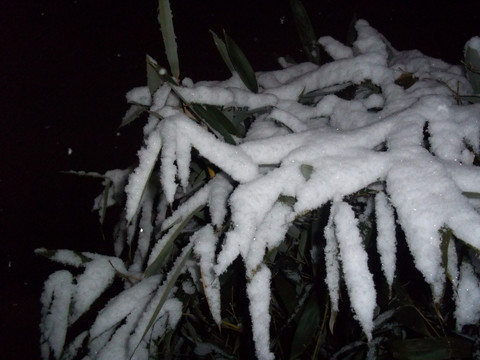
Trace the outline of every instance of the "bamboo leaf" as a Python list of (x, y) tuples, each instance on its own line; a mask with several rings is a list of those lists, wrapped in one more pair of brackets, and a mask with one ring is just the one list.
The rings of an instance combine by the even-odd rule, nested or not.
[(308, 60), (313, 63), (320, 64), (320, 54), (319, 47), (317, 43), (317, 39), (307, 12), (305, 8), (300, 0), (291, 0), (290, 4), (292, 12), (298, 35), (299, 35), (303, 48)]
[(168, 274), (165, 281), (162, 285), (162, 295), (148, 323), (146, 328), (143, 333), (141, 338), (134, 351), (131, 357), (132, 359), (136, 350), (148, 332), (155, 322), (157, 317), (165, 302), (168, 298), (170, 292), (174, 286), (178, 278), (181, 274), (185, 265), (186, 261), (190, 258), (192, 252), (193, 246), (193, 242), (191, 242), (183, 248), (181, 255), (177, 259), (173, 267)]
[(304, 308), (296, 329), (292, 342), (292, 346), (290, 354), (290, 359), (294, 359), (300, 356), (305, 350), (307, 345), (311, 343), (312, 338), (315, 334), (320, 322), (320, 310), (318, 304), (317, 294), (313, 291), (310, 295), (309, 299)]
[(159, 274), (166, 260), (169, 256), (171, 252), (173, 244), (175, 240), (191, 219), (194, 215), (202, 209), (205, 205), (204, 204), (196, 208), (194, 211), (193, 211), (178, 224), (170, 229), (171, 234), (158, 255), (154, 261), (147, 268), (144, 273), (144, 277), (149, 277), (154, 275)]
[(313, 166), (306, 164), (302, 164), (300, 167), (301, 172), (304, 178), (308, 181), (310, 178), (314, 168), (313, 167)]
[(419, 79), (419, 78), (412, 73), (408, 72), (404, 72), (395, 80), (395, 84), (399, 85), (405, 89), (407, 89), (414, 85)]
[(238, 74), (241, 79), (247, 88), (254, 93), (258, 93), (258, 85), (255, 74), (248, 60), (243, 52), (235, 42), (224, 32), (226, 46), (228, 54), (234, 69)]
[(228, 54), (227, 48), (223, 40), (220, 39), (216, 34), (216, 33), (211, 30), (209, 31), (212, 35), (214, 42), (214, 43), (222, 58), (225, 63), (230, 71), (233, 72), (235, 71), (234, 67), (232, 63)]
[(110, 179), (107, 179), (105, 183), (104, 192), (103, 190), (102, 199), (102, 207), (100, 215), (100, 224), (103, 225), (105, 219), (106, 213), (108, 206), (109, 193), (112, 182)]
[(480, 101), (480, 96), (478, 95), (472, 95), (470, 96), (460, 96), (461, 99), (467, 101), (471, 103), (479, 103)]
[(423, 338), (417, 339), (395, 340), (391, 341), (390, 345), (394, 359), (436, 360), (466, 358), (470, 358), (472, 354), (472, 345), (470, 342), (458, 337), (440, 337), (438, 338)]
[(415, 306), (411, 305), (406, 305), (401, 307), (396, 311), (394, 316), (397, 321), (404, 326), (424, 336), (428, 337), (432, 337), (432, 334), (427, 325), (424, 317), (421, 313)]
[(468, 198), (476, 199), (480, 199), (480, 193), (476, 192), (463, 192), (462, 194)]
[(222, 135), (225, 141), (233, 145), (236, 145), (236, 142), (232, 136), (232, 133), (224, 127), (226, 126), (230, 129), (234, 128), (233, 129), (235, 134), (239, 133), (230, 122), (219, 110), (212, 106), (206, 106), (205, 108), (199, 104), (192, 104), (188, 107), (190, 107), (200, 120), (204, 122), (209, 128), (216, 131)]
[(133, 104), (127, 111), (124, 116), (120, 125), (119, 128), (123, 127), (131, 123), (138, 118), (146, 111), (147, 111), (147, 107), (146, 107), (142, 105)]
[(148, 55), (146, 55), (146, 65), (147, 83), (150, 93), (153, 97), (153, 95), (158, 88), (163, 84), (163, 81), (160, 75), (160, 72), (161, 68), (158, 64), (153, 58)]
[(448, 251), (449, 245), (453, 234), (451, 229), (444, 227), (440, 230), (441, 239), (441, 243), (442, 263), (447, 277), (452, 283), (452, 277), (448, 270), (449, 266), (448, 261), (449, 263)]
[(177, 44), (176, 42), (173, 24), (173, 16), (171, 11), (170, 4), (169, 0), (159, 0), (159, 8), (158, 21), (160, 25), (168, 62), (170, 66), (170, 70), (173, 76), (177, 79), (179, 78), (179, 65), (177, 49)]

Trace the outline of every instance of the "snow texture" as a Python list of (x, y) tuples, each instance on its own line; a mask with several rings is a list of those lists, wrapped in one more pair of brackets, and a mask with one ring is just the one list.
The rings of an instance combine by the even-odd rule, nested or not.
[(464, 325), (473, 324), (477, 324), (480, 320), (480, 282), (478, 277), (475, 273), (473, 266), (465, 262), (461, 264), (460, 275), (460, 279), (456, 299), (456, 307), (455, 316), (457, 323), (457, 329), (460, 331)]
[(42, 317), (40, 326), (41, 334), (41, 347), (42, 357), (47, 360), (52, 352), (55, 359), (59, 359), (62, 353), (67, 331), (68, 323), (68, 315), (73, 289), (73, 277), (70, 272), (63, 270), (56, 272), (49, 276), (44, 285), (44, 290), (41, 296), (42, 310)]
[(349, 205), (343, 202), (335, 202), (332, 206), (332, 210), (334, 214), (335, 233), (338, 243), (342, 268), (352, 307), (369, 341), (372, 339), (373, 323), (374, 312), (376, 305), (376, 293), (372, 275), (368, 268), (368, 256), (362, 245), (362, 240), (358, 226), (358, 222), (352, 209)]
[(253, 337), (255, 340), (255, 346), (257, 358), (261, 360), (269, 360), (274, 359), (274, 355), (270, 350), (270, 333), (269, 335), (270, 319), (269, 307), (270, 301), (270, 287), (271, 273), (267, 266), (263, 265), (255, 274), (247, 285), (247, 294), (250, 301), (249, 305), (249, 309), (251, 316)]
[(96, 258), (86, 264), (84, 272), (76, 278), (76, 285), (73, 294), (73, 306), (70, 321), (72, 323), (88, 310), (94, 301), (112, 284), (116, 271), (126, 272), (122, 261), (118, 259), (114, 259), (102, 258)]
[(131, 221), (135, 214), (138, 208), (146, 185), (154, 166), (162, 145), (161, 140), (161, 135), (159, 129), (154, 129), (146, 141), (145, 147), (138, 152), (139, 161), (139, 165), (131, 175), (130, 175), (128, 183), (125, 189), (127, 195), (126, 212), (126, 220)]
[(192, 236), (192, 241), (194, 241), (194, 252), (199, 258), (199, 264), (202, 277), (202, 281), (203, 287), (212, 316), (216, 323), (220, 326), (221, 320), (221, 310), (220, 287), (220, 283), (219, 279), (215, 274), (213, 270), (213, 266), (215, 258), (215, 249), (218, 239), (210, 225), (206, 225)]
[[(294, 220), (332, 202), (330, 217), (324, 232), (325, 240), (326, 281), (333, 310), (338, 310), (340, 284), (345, 283), (354, 313), (369, 340), (372, 336), (376, 293), (358, 223), (368, 224), (367, 216), (374, 208), (378, 234), (377, 247), (387, 284), (391, 287), (395, 277), (396, 261), (395, 218), (403, 231), (415, 265), (431, 288), (435, 300), (439, 301), (444, 293), (447, 273), (456, 292), (456, 319), (458, 328), (479, 321), (478, 271), (464, 261), (458, 271), (457, 242), (480, 250), (480, 205), (474, 194), (480, 192), (480, 170), (474, 165), (480, 152), (480, 104), (461, 104), (451, 89), (468, 96), (473, 90), (461, 68), (426, 56), (416, 50), (399, 52), (363, 19), (356, 22), (357, 39), (351, 47), (325, 35), (318, 41), (334, 60), (321, 66), (309, 63), (291, 65), (283, 61), (284, 69), (256, 74), (259, 86), (259, 94), (249, 92), (237, 74), (224, 81), (197, 82), (186, 79), (178, 86), (164, 84), (152, 95), (147, 87), (133, 89), (126, 97), (130, 103), (149, 108), (151, 114), (144, 128), (145, 144), (138, 154), (139, 164), (127, 179), (125, 221), (118, 227), (128, 233), (127, 237), (118, 236), (114, 251), (119, 255), (130, 245), (136, 250), (128, 275), (135, 274), (135, 283), (127, 287), (100, 312), (88, 335), (89, 356), (93, 359), (127, 359), (138, 343), (154, 310), (154, 300), (164, 296), (159, 276), (142, 278), (141, 274), (179, 232), (194, 234), (181, 256), (192, 247), (198, 262), (204, 289), (215, 322), (220, 323), (219, 278), (239, 256), (245, 265), (257, 358), (271, 359), (269, 327), (270, 271), (264, 263), (265, 252), (280, 245)], [(113, 274), (105, 258), (90, 255), (86, 258), (93, 259), (75, 288), (68, 272), (56, 273), (47, 281), (43, 295), (42, 352), (44, 358), (59, 356), (64, 345), (70, 303), (75, 295), (73, 318), (80, 316), (99, 293), (87, 289), (107, 286)], [(252, 122), (244, 138), (235, 138), (237, 145), (228, 144), (193, 119), (193, 115), (181, 106), (181, 102), (217, 106), (222, 111), (230, 109), (250, 110)], [(174, 327), (182, 311), (172, 289), (151, 333), (151, 339), (159, 338), (167, 326)], [(377, 194), (358, 218), (346, 198), (367, 188)], [(196, 184), (193, 178), (200, 165), (192, 160), (195, 153), (217, 169), (214, 178)], [(79, 267), (84, 266), (82, 257), (67, 251), (57, 251), (51, 259)], [(172, 269), (189, 273), (198, 290), (200, 279), (189, 261), (175, 262)], [(442, 262), (441, 231), (452, 230), (446, 270)], [(156, 342), (144, 339), (133, 357), (147, 356)], [(357, 91), (349, 101), (341, 97), (339, 92), (357, 85)], [(117, 192), (125, 173), (110, 174)], [(185, 220), (202, 207), (209, 208), (197, 219)], [(402, 80), (410, 79), (412, 84), (402, 85)], [(478, 37), (469, 42), (478, 47)], [(283, 202), (282, 198), (294, 199), (291, 203)], [(113, 263), (119, 272), (122, 264)]]
[(391, 290), (394, 278), (396, 265), (396, 240), (395, 221), (393, 209), (389, 203), (387, 197), (384, 192), (379, 192), (375, 197), (375, 211), (377, 222), (377, 249), (379, 253), (383, 272)]
[(325, 281), (328, 288), (331, 305), (334, 312), (338, 312), (339, 293), (340, 289), (339, 287), (340, 283), (340, 272), (339, 257), (338, 244), (335, 236), (334, 221), (335, 212), (331, 211), (328, 222), (324, 229), (324, 236), (326, 240), (326, 244), (324, 249), (325, 255), (326, 277)]

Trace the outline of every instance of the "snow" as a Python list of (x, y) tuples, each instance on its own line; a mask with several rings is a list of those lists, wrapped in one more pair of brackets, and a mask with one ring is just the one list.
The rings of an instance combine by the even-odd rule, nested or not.
[[(270, 283), (272, 274), (264, 261), (265, 253), (281, 245), (292, 223), (302, 216), (331, 202), (330, 217), (324, 230), (326, 279), (332, 311), (338, 312), (340, 286), (346, 286), (354, 315), (372, 345), (376, 292), (358, 224), (375, 220), (377, 232), (376, 245), (385, 279), (391, 290), (396, 274), (396, 225), (402, 228), (415, 265), (431, 288), (434, 300), (439, 302), (444, 294), (447, 274), (452, 282), (455, 295), (457, 328), (480, 320), (478, 272), (464, 257), (459, 268), (458, 242), (480, 250), (480, 204), (471, 196), (480, 193), (480, 170), (473, 164), (480, 149), (480, 104), (458, 104), (454, 92), (469, 95), (473, 91), (461, 68), (426, 56), (417, 50), (399, 52), (363, 19), (355, 23), (358, 37), (351, 48), (326, 35), (318, 40), (334, 60), (321, 66), (309, 63), (290, 65), (281, 70), (257, 73), (259, 94), (249, 92), (237, 74), (224, 81), (195, 82), (185, 78), (179, 87), (164, 83), (152, 96), (147, 87), (136, 88), (126, 95), (129, 102), (149, 109), (150, 115), (144, 129), (145, 144), (138, 154), (139, 162), (137, 168), (106, 173), (104, 177), (111, 185), (107, 207), (120, 198), (127, 174), (125, 218), (115, 242), (116, 255), (122, 254), (125, 244), (136, 250), (127, 273), (120, 259), (58, 249), (49, 257), (61, 263), (86, 269), (75, 280), (69, 272), (55, 273), (46, 283), (42, 301), (44, 307), (42, 320), (43, 358), (58, 357), (63, 348), (67, 326), (82, 314), (111, 282), (116, 270), (136, 277), (136, 283), (125, 287), (98, 315), (88, 334), (89, 357), (97, 359), (128, 359), (136, 347), (134, 358), (147, 357), (168, 327), (175, 327), (181, 316), (182, 306), (170, 284), (181, 273), (191, 278), (182, 282), (184, 291), (204, 291), (214, 322), (221, 323), (220, 277), (239, 256), (245, 265), (250, 313), (257, 358), (274, 359), (270, 344)], [(221, 110), (231, 107), (251, 110), (262, 109), (261, 113), (252, 115), (253, 122), (244, 138), (235, 138), (237, 145), (229, 144), (196, 121), (180, 102), (216, 106)], [(190, 238), (177, 259), (169, 260), (165, 282), (160, 275), (142, 277), (142, 273), (182, 230)], [(376, 194), (369, 197), (364, 213), (356, 215), (350, 196), (366, 189)], [(205, 164), (214, 164), (216, 175), (194, 185), (192, 177), (205, 170)], [(448, 264), (442, 264), (441, 233), (448, 230), (453, 232), (447, 252)], [(358, 84), (359, 90), (351, 101), (341, 98), (339, 91)], [(152, 315), (158, 319), (147, 337), (141, 339)], [(197, 347), (198, 352), (216, 350), (206, 343)], [(412, 86), (402, 86), (398, 80), (412, 79)], [(479, 48), (479, 37), (470, 40), (470, 45)], [(96, 208), (102, 213), (104, 202), (96, 201)], [(162, 309), (155, 308), (161, 299), (165, 302)], [(197, 219), (191, 216), (206, 207)], [(195, 161), (194, 154), (202, 158), (202, 164)], [(69, 321), (67, 309), (74, 310)], [(50, 254), (44, 248), (37, 253)]]
[(328, 288), (332, 311), (338, 312), (338, 306), (340, 290), (340, 272), (338, 244), (335, 235), (334, 220), (335, 212), (331, 210), (328, 222), (324, 229), (324, 235), (326, 240), (326, 244), (324, 249), (325, 255), (326, 277), (325, 281)]
[(394, 280), (396, 264), (396, 240), (395, 221), (393, 209), (389, 202), (387, 197), (384, 192), (379, 192), (375, 197), (375, 211), (377, 222), (377, 249), (380, 255), (382, 269), (390, 289), (391, 289)]
[(208, 199), (210, 215), (212, 220), (212, 225), (219, 227), (223, 224), (228, 211), (227, 204), (228, 198), (233, 189), (232, 185), (226, 177), (222, 174), (217, 174), (213, 180), (212, 179), (211, 188)]
[(350, 301), (356, 317), (359, 321), (369, 341), (372, 339), (373, 323), (374, 312), (376, 305), (376, 293), (373, 281), (373, 277), (368, 268), (368, 256), (362, 244), (362, 239), (358, 227), (358, 222), (352, 209), (347, 203), (341, 202), (335, 202), (332, 206), (332, 212), (334, 213), (335, 235), (339, 246), (342, 269), (349, 294)]
[(136, 309), (140, 309), (142, 303), (145, 303), (145, 299), (152, 293), (159, 284), (161, 280), (161, 276), (153, 276), (146, 279), (127, 290), (123, 291), (120, 295), (110, 300), (106, 307), (101, 310), (90, 330), (90, 336), (96, 338), (106, 331), (118, 324), (129, 314)]
[(143, 105), (147, 106), (151, 105), (151, 95), (149, 90), (147, 86), (142, 86), (144, 87), (138, 87), (131, 90), (126, 94), (126, 98), (128, 103)]
[(154, 230), (152, 217), (153, 213), (154, 199), (155, 198), (153, 186), (147, 186), (145, 194), (145, 199), (142, 205), (140, 222), (139, 223), (139, 231), (137, 243), (137, 248), (135, 252), (133, 263), (129, 266), (129, 273), (141, 273), (145, 262), (147, 258), (152, 236)]
[(470, 48), (474, 49), (480, 53), (480, 37), (478, 36), (474, 36), (465, 43), (464, 49)]
[(270, 287), (271, 273), (267, 266), (263, 265), (255, 274), (247, 284), (247, 294), (250, 301), (249, 306), (252, 322), (252, 330), (255, 341), (255, 345), (256, 355), (259, 360), (269, 360), (274, 359), (274, 355), (270, 350), (270, 336), (269, 332), (270, 324), (270, 315), (269, 311), (270, 297)]
[(127, 195), (126, 212), (126, 220), (131, 221), (135, 214), (138, 208), (146, 185), (154, 166), (162, 145), (161, 140), (161, 135), (159, 129), (155, 129), (147, 139), (145, 147), (138, 153), (139, 161), (139, 165), (129, 177), (128, 183), (125, 189)]
[(215, 258), (215, 249), (218, 239), (210, 225), (206, 225), (192, 236), (192, 241), (194, 241), (194, 252), (199, 258), (199, 262), (202, 278), (203, 287), (212, 316), (216, 323), (220, 326), (221, 320), (221, 315), (220, 286), (219, 278), (215, 276), (213, 269)]
[(480, 282), (472, 266), (465, 262), (461, 264), (460, 275), (460, 279), (456, 299), (456, 305), (455, 316), (457, 323), (457, 329), (460, 331), (464, 325), (475, 324), (480, 320)]
[(73, 322), (77, 320), (81, 315), (87, 311), (100, 294), (104, 292), (107, 287), (112, 284), (116, 271), (121, 271), (126, 272), (122, 262), (119, 260), (114, 264), (111, 259), (103, 258), (97, 258), (89, 262), (85, 267), (85, 271), (76, 278), (77, 285), (75, 287), (73, 294), (73, 307), (70, 321)]
[(352, 48), (344, 45), (340, 42), (330, 36), (324, 36), (319, 39), (318, 42), (325, 50), (334, 60), (349, 58), (353, 57), (353, 53)]
[(67, 331), (69, 310), (73, 289), (73, 278), (70, 272), (62, 270), (51, 274), (44, 285), (44, 290), (41, 295), (42, 311), (42, 317), (40, 326), (41, 334), (41, 345), (42, 357), (46, 359), (50, 358), (50, 348), (55, 359), (59, 359), (62, 353)]

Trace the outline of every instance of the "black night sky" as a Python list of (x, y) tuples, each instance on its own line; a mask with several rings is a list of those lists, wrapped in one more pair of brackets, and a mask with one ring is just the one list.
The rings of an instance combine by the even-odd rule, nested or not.
[[(132, 87), (145, 85), (145, 53), (166, 65), (161, 36), (156, 17), (157, 0), (0, 0), (0, 107), (2, 162), (0, 173), (0, 232), (1, 236), (0, 267), (0, 353), (4, 359), (35, 359), (39, 357), (39, 299), (43, 282), (49, 274), (61, 267), (33, 255), (33, 249), (39, 247), (60, 248), (111, 253), (111, 244), (103, 239), (96, 215), (91, 212), (93, 199), (102, 189), (97, 180), (62, 174), (61, 170), (82, 170), (103, 172), (109, 169), (126, 167), (135, 161), (135, 155), (142, 142), (141, 123), (117, 130), (127, 106), (123, 95)], [(218, 35), (224, 28), (244, 51), (256, 71), (277, 69), (274, 54), (291, 55), (299, 61), (303, 61), (299, 42), (290, 13), (288, 0), (171, 0), (179, 51), (181, 77), (189, 77), (196, 81), (228, 78), (229, 74), (216, 50), (208, 30), (212, 28)], [(445, 1), (303, 0), (318, 36), (330, 35), (344, 42), (348, 27), (354, 15), (367, 20), (399, 50), (418, 49), (430, 56), (441, 58), (452, 64), (460, 62), (464, 43), (474, 35), (480, 35), (480, 1)]]

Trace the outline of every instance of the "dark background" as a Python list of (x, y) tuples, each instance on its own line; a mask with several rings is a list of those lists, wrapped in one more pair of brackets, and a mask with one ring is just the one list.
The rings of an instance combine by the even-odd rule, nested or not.
[[(39, 247), (60, 248), (111, 253), (111, 242), (103, 239), (96, 215), (91, 212), (93, 199), (102, 189), (97, 180), (62, 174), (61, 170), (83, 170), (103, 172), (113, 168), (124, 168), (132, 163), (142, 140), (140, 123), (119, 130), (118, 126), (126, 108), (124, 94), (133, 87), (145, 85), (145, 53), (166, 65), (161, 36), (156, 18), (157, 1), (121, 0), (52, 0), (48, 1), (0, 0), (0, 137), (2, 166), (0, 172), (0, 355), (6, 359), (35, 359), (39, 357), (38, 329), (42, 283), (50, 273), (62, 267), (33, 255), (33, 249)], [(256, 71), (278, 69), (273, 54), (291, 55), (299, 61), (304, 59), (286, 0), (227, 1), (213, 0), (171, 0), (179, 51), (181, 77), (190, 77), (195, 81), (227, 78), (229, 74), (213, 44), (209, 28), (220, 34), (224, 27), (245, 52)], [(480, 1), (313, 1), (303, 0), (318, 36), (330, 35), (344, 42), (352, 15), (368, 20), (399, 50), (418, 49), (427, 54), (454, 63), (460, 63), (464, 44), (471, 36), (480, 35)]]

